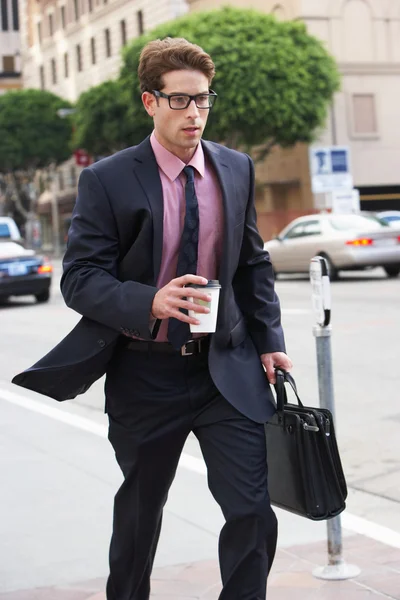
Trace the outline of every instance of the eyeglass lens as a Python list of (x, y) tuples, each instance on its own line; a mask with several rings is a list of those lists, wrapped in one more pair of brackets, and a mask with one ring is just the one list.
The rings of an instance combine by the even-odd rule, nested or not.
[[(170, 107), (174, 109), (184, 109), (188, 107), (191, 100), (190, 96), (186, 95), (174, 95), (169, 98)], [(195, 96), (195, 103), (198, 108), (210, 108), (213, 104), (215, 97), (207, 94)]]

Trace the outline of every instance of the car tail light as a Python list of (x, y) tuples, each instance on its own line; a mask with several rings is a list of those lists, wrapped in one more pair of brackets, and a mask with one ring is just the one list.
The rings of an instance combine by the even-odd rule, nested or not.
[(373, 239), (367, 238), (360, 238), (358, 239), (350, 240), (346, 241), (346, 245), (357, 246), (369, 246), (373, 244)]
[(46, 264), (38, 267), (38, 273), (41, 274), (50, 273), (54, 270), (53, 269), (52, 265)]

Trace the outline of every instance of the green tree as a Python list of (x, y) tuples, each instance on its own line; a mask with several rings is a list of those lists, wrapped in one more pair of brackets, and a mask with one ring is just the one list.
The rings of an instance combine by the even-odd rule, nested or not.
[(146, 35), (136, 39), (125, 49), (120, 77), (123, 86), (130, 99), (131, 117), (134, 121), (133, 139), (135, 143), (151, 130), (152, 123), (145, 113), (141, 103), (137, 71), (140, 51), (147, 42), (153, 39), (170, 37), (183, 37), (199, 45), (210, 54), (216, 65), (216, 75), (212, 86), (219, 96), (208, 123), (206, 138), (225, 143), (230, 147), (257, 148), (257, 153), (253, 152), (253, 157), (260, 159), (265, 156), (273, 145), (290, 146), (298, 142), (312, 142), (318, 129), (324, 125), (329, 105), (335, 92), (339, 87), (339, 74), (334, 60), (320, 41), (307, 33), (305, 24), (298, 22), (280, 22), (272, 16), (252, 10), (227, 8), (203, 13), (193, 13), (158, 27)]
[(58, 109), (71, 107), (67, 101), (47, 91), (32, 89), (27, 89), (8, 92), (0, 97), (0, 172), (3, 176), (6, 183), (6, 198), (21, 216), (23, 220), (27, 219), (30, 211), (30, 197), (28, 192), (29, 186), (33, 181), (37, 169), (45, 169), (53, 164), (58, 164), (69, 158), (71, 151), (70, 143), (72, 130), (70, 119), (61, 118), (57, 113)]
[(128, 100), (127, 95), (123, 94), (120, 81), (110, 80), (91, 88), (80, 96), (77, 102), (74, 117), (75, 128), (73, 138), (73, 144), (75, 148), (83, 148), (93, 155), (108, 155), (132, 144), (132, 128), (128, 112)]

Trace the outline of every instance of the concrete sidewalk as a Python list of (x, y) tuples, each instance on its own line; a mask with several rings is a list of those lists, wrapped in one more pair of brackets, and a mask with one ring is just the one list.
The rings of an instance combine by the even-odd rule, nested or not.
[[(344, 537), (344, 555), (348, 563), (355, 564), (361, 568), (361, 574), (355, 579), (344, 581), (323, 581), (312, 577), (312, 571), (315, 566), (322, 566), (326, 560), (326, 542), (321, 542), (292, 547), (278, 550), (268, 587), (268, 600), (363, 600), (382, 599), (400, 600), (400, 550), (359, 535)], [(205, 561), (155, 569), (152, 578), (152, 600), (217, 600), (221, 588), (219, 570), (217, 561)], [(86, 582), (79, 582), (70, 586), (25, 590), (0, 594), (0, 600), (105, 600), (105, 579), (98, 579)]]

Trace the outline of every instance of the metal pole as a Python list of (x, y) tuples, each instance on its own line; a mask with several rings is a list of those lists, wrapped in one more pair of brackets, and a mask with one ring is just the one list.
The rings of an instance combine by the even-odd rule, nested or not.
[[(332, 329), (330, 325), (325, 326), (315, 325), (313, 331), (316, 341), (318, 378), (320, 407), (330, 410), (335, 421), (335, 410), (333, 380), (331, 344), (331, 337)], [(341, 580), (355, 577), (360, 574), (360, 570), (357, 566), (346, 564), (343, 559), (342, 552), (342, 536), (341, 519), (340, 515), (327, 521), (327, 527), (328, 565), (314, 569), (313, 575), (318, 578), (328, 580)]]
[[(330, 409), (335, 421), (334, 395), (332, 367), (331, 342), (331, 336), (332, 330), (331, 326), (324, 327), (316, 325), (313, 331), (316, 341), (317, 361), (318, 383), (319, 389), (320, 407)], [(337, 565), (343, 563), (342, 554), (342, 537), (340, 516), (331, 519), (327, 521), (328, 538), (328, 545), (329, 565)]]

